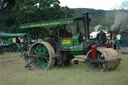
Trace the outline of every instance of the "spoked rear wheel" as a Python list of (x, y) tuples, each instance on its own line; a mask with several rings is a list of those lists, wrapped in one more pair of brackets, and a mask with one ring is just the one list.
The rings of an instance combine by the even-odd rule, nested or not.
[(8, 46), (8, 51), (11, 52), (15, 52), (19, 51), (19, 47), (20, 48), (18, 43), (13, 43)]
[(48, 43), (43, 41), (44, 42), (38, 42), (32, 45), (29, 51), (29, 56), (32, 56), (28, 58), (28, 62), (30, 62), (28, 63), (33, 62), (29, 65), (31, 65), (32, 69), (40, 69), (47, 70), (53, 67), (54, 66), (55, 58), (54, 60), (55, 54), (55, 52), (52, 46)]

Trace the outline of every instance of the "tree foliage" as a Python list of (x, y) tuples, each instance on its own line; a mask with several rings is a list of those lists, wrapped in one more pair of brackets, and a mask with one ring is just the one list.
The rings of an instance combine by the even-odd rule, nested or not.
[(73, 17), (73, 10), (72, 10), (67, 7), (61, 7), (60, 4), (59, 0), (5, 0), (0, 7), (0, 30), (2, 31), (6, 31), (8, 30), (10, 32), (16, 32), (20, 31), (18, 29), (19, 24), (25, 23), (29, 23), (33, 22), (42, 21), (53, 20), (58, 19), (69, 18)]

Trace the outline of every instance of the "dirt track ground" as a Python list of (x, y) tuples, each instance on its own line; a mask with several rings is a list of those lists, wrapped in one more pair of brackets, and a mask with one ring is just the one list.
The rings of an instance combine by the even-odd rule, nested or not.
[(34, 71), (26, 70), (24, 67), (24, 62), (23, 58), (19, 57), (20, 55), (20, 53), (5, 53), (2, 55), (0, 55), (0, 85), (85, 85), (83, 84), (90, 85), (128, 85), (128, 54), (120, 54), (120, 55), (122, 59), (120, 66), (117, 69), (117, 70), (109, 72), (89, 72), (87, 66), (83, 65), (72, 65), (71, 67), (59, 68), (55, 68), (49, 71), (44, 71), (38, 70), (40, 71)]

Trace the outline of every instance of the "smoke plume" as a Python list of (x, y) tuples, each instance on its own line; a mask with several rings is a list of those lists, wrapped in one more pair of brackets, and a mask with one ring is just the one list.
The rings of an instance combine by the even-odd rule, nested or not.
[(128, 12), (126, 11), (119, 11), (114, 13), (114, 19), (115, 17), (113, 25), (111, 26), (111, 30), (120, 29), (120, 30), (124, 30), (128, 29)]

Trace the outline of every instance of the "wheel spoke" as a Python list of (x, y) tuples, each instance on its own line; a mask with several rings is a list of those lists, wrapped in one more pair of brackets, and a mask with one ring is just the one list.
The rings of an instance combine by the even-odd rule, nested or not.
[(49, 53), (46, 51), (42, 53), (44, 53), (44, 56), (49, 57)]
[(38, 53), (40, 54), (41, 52), (40, 48), (41, 47), (37, 46)]
[(37, 48), (35, 48), (34, 51), (34, 52), (37, 56), (38, 53)]
[(44, 69), (44, 65), (43, 62), (44, 64), (43, 60), (39, 60), (38, 58), (37, 63), (38, 63), (40, 68)]
[(103, 69), (102, 68), (102, 64), (99, 64), (98, 67), (99, 70)]
[(43, 46), (40, 47), (41, 51), (42, 52), (46, 52), (47, 50), (47, 48)]
[(47, 57), (45, 57), (44, 60), (45, 61), (48, 63), (49, 62), (49, 58)]
[(40, 50), (39, 47), (36, 47), (34, 51), (35, 54), (38, 55), (42, 52)]
[(44, 59), (49, 60), (49, 57), (44, 57)]

